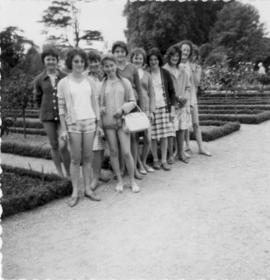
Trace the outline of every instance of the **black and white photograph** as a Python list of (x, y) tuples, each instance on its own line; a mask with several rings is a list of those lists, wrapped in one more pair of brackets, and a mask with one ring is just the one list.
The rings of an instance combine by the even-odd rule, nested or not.
[(0, 4), (1, 114), (1, 178), (0, 279), (73, 280), (270, 280), (270, 0), (25, 0), (2, 0)]

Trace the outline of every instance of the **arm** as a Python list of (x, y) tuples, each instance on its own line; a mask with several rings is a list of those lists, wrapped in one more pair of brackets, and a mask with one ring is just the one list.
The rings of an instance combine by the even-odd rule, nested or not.
[(39, 83), (39, 79), (37, 77), (34, 81), (34, 99), (36, 103), (38, 106), (39, 108), (41, 105), (42, 97), (43, 93), (42, 89)]
[(134, 92), (132, 88), (131, 83), (127, 80), (123, 80), (123, 81), (125, 84), (125, 89), (127, 98), (125, 103), (121, 106), (121, 110), (126, 114), (130, 112), (130, 111), (136, 107), (136, 99), (134, 95)]
[(192, 72), (195, 86), (198, 87), (201, 79), (202, 69), (200, 65), (195, 64), (194, 66), (195, 66), (193, 71)]
[(150, 75), (149, 74), (148, 89), (150, 104), (149, 103), (150, 108), (150, 113), (154, 113), (155, 111), (156, 106), (155, 99), (155, 95), (152, 79)]
[(171, 115), (174, 116), (175, 116), (175, 106), (174, 108), (175, 102), (175, 96), (176, 96), (174, 87), (172, 78), (171, 77), (169, 72), (166, 72), (167, 81), (168, 85), (168, 90), (169, 96), (171, 100)]
[(141, 87), (138, 71), (134, 66), (134, 82), (136, 91), (138, 96), (137, 95), (138, 101), (139, 106), (141, 106), (141, 104), (143, 104), (142, 92)]
[(65, 120), (65, 110), (66, 106), (63, 89), (63, 85), (62, 85), (61, 81), (60, 81), (57, 86), (57, 90), (58, 104), (59, 112), (60, 124), (63, 132), (62, 133), (61, 138), (64, 138), (62, 139), (67, 140), (68, 136), (67, 132), (67, 128)]

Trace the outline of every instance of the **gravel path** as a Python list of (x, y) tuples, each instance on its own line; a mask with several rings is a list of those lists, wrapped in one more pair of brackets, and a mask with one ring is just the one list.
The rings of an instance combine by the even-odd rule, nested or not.
[(66, 205), (66, 198), (48, 204), (33, 211), (13, 216), (3, 221), (3, 274), (4, 278), (49, 279), (142, 279), (225, 280), (266, 280), (270, 278), (270, 121), (257, 125), (241, 125), (241, 131), (215, 141), (208, 145), (214, 155), (211, 159), (195, 154), (190, 164), (186, 165), (179, 162), (175, 164), (171, 172), (160, 171), (150, 175), (141, 182), (142, 192), (138, 194), (132, 194), (128, 189), (122, 194), (115, 193), (112, 184), (105, 185), (99, 188), (98, 192), (103, 199), (101, 203), (95, 203), (83, 198), (73, 210)]

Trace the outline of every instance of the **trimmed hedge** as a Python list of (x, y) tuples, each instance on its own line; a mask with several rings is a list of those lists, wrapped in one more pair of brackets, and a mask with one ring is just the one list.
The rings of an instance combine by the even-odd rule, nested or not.
[[(44, 135), (45, 137), (46, 133), (44, 129), (42, 129), (30, 128), (26, 128), (26, 134), (39, 135)], [(23, 134), (24, 133), (23, 128), (17, 127), (10, 127), (9, 131), (15, 133), (19, 133)]]
[(265, 121), (270, 119), (270, 112), (266, 111), (265, 111), (258, 114), (250, 115), (245, 114), (239, 115), (241, 114), (237, 115), (223, 114), (225, 115), (217, 114), (201, 114), (200, 116), (200, 120), (210, 120), (227, 121), (231, 122), (232, 121), (239, 121), (240, 123), (247, 124), (258, 124)]
[(246, 109), (240, 110), (238, 109), (234, 110), (230, 109), (226, 110), (214, 109), (200, 109), (199, 112), (199, 114), (236, 114), (257, 114), (261, 112), (262, 111), (256, 110), (252, 110)]
[[(33, 119), (26, 119), (25, 125), (26, 123), (26, 128), (43, 129), (43, 126), (41, 122), (39, 121), (33, 121)], [(17, 119), (14, 123), (12, 127), (23, 127), (23, 121), (19, 119), (19, 120)]]
[(51, 159), (51, 157), (50, 148), (40, 146), (36, 145), (31, 145), (22, 143), (12, 142), (8, 142), (4, 141), (6, 142), (2, 142), (1, 147), (1, 152), (4, 153), (9, 153), (18, 155), (23, 156), (34, 157), (38, 158)]
[(234, 110), (235, 108), (238, 109), (251, 109), (263, 111), (266, 110), (270, 110), (270, 104), (268, 105), (243, 105), (239, 104), (235, 105), (236, 104), (231, 105), (227, 104), (226, 105), (222, 104), (216, 105), (211, 105), (199, 104), (199, 110), (204, 109), (210, 109), (225, 110), (229, 109)]
[[(240, 123), (238, 122), (228, 122), (222, 125), (216, 125), (218, 126), (214, 128), (209, 131), (202, 131), (202, 139), (207, 142), (212, 141), (219, 138), (230, 134), (240, 129)], [(193, 132), (190, 134), (191, 140), (195, 140), (195, 136)]]
[(71, 182), (54, 174), (46, 174), (31, 170), (3, 165), (2, 166), (2, 186), (3, 196), (1, 200), (3, 211), (2, 217), (4, 218), (17, 213), (35, 208), (35, 207), (43, 205), (55, 199), (58, 199), (71, 194), (72, 189)]

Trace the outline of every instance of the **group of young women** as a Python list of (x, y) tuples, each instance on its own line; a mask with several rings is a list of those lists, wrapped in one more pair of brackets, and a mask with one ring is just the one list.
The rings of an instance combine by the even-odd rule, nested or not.
[[(73, 191), (68, 203), (73, 208), (79, 201), (79, 188), (80, 166), (82, 166), (85, 196), (95, 201), (101, 200), (94, 191), (98, 184), (105, 149), (107, 144), (110, 152), (110, 161), (117, 180), (116, 191), (122, 192), (124, 187), (123, 174), (128, 173), (130, 186), (133, 192), (141, 191), (134, 178), (141, 180), (145, 174), (161, 169), (169, 171), (176, 158), (188, 164), (190, 158), (189, 131), (192, 125), (199, 149), (199, 153), (210, 156), (209, 152), (204, 149), (198, 120), (197, 89), (200, 80), (201, 68), (197, 62), (199, 54), (198, 49), (189, 41), (183, 41), (169, 48), (165, 56), (166, 64), (163, 64), (163, 57), (158, 48), (153, 48), (147, 53), (141, 48), (134, 48), (129, 55), (127, 46), (123, 41), (116, 41), (112, 47), (112, 53), (101, 57), (97, 52), (91, 51), (88, 55), (82, 50), (77, 48), (69, 51), (66, 58), (66, 66), (69, 71), (68, 76), (58, 69), (58, 53), (53, 49), (44, 50), (41, 56), (45, 69), (35, 80), (35, 94), (37, 103), (40, 107), (40, 117), (48, 136), (51, 145), (52, 157), (59, 175), (64, 176), (61, 164), (63, 160), (66, 176), (72, 180)], [(151, 124), (150, 129), (137, 133), (129, 133), (123, 130), (123, 116), (135, 110), (139, 106), (149, 119)], [(150, 150), (153, 156), (153, 162), (152, 167), (147, 161)], [(160, 143), (161, 159), (159, 161), (158, 144)], [(141, 151), (139, 144), (140, 138), (144, 143)]]

